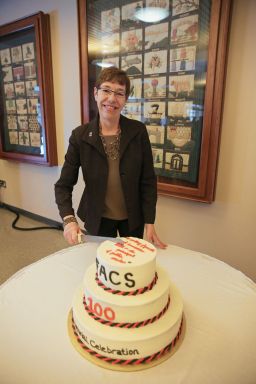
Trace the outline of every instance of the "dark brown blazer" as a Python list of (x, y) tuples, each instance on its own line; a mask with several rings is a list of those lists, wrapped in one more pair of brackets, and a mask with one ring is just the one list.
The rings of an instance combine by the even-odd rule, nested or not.
[[(97, 235), (103, 211), (107, 185), (108, 171), (108, 162), (99, 134), (98, 117), (89, 123), (78, 127), (73, 130), (69, 141), (69, 145), (60, 177), (55, 186), (55, 195), (60, 215), (62, 218), (68, 215), (73, 215), (74, 211), (72, 205), (72, 196), (73, 186), (77, 183), (79, 170), (81, 166), (85, 186), (77, 213), (79, 218), (85, 223), (86, 230), (92, 235)], [(137, 228), (142, 223), (154, 223), (155, 217), (157, 194), (156, 178), (153, 166), (152, 152), (147, 131), (145, 125), (138, 121), (129, 119), (121, 115), (120, 120), (121, 135), (120, 144), (120, 174), (128, 215), (128, 219), (130, 230)]]

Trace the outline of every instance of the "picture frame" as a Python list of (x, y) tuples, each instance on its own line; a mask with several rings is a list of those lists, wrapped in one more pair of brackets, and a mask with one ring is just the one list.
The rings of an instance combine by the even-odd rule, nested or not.
[(0, 158), (4, 159), (48, 166), (57, 165), (57, 153), (53, 85), (50, 32), (50, 22), (49, 15), (41, 12), (36, 13), (0, 26)]
[[(80, 67), (81, 99), (82, 122), (85, 123), (95, 116), (97, 110), (93, 95), (93, 88), (97, 77), (103, 67), (113, 65), (125, 70), (131, 80), (132, 92), (122, 112), (125, 116), (142, 121), (146, 125), (151, 143), (159, 195), (173, 196), (181, 198), (210, 203), (214, 201), (217, 171), (225, 77), (228, 39), (232, 0), (201, 0), (189, 1), (167, 0), (160, 1), (152, 0), (137, 1), (131, 0), (110, 1), (106, 0), (77, 0), (78, 10)], [(137, 16), (139, 11), (145, 12), (148, 8), (166, 11), (167, 15), (162, 21), (141, 21)]]

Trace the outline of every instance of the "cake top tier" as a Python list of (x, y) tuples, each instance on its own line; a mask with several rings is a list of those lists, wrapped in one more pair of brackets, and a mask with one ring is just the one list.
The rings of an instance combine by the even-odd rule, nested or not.
[(129, 265), (133, 267), (140, 266), (146, 264), (151, 261), (155, 259), (156, 255), (156, 249), (153, 245), (148, 242), (144, 240), (132, 237), (128, 237), (126, 238), (116, 239), (116, 241), (110, 241), (108, 240), (102, 243), (98, 248), (97, 252), (97, 256), (112, 266), (116, 266), (120, 267)]
[(108, 287), (129, 291), (142, 288), (151, 283), (155, 277), (156, 263), (156, 248), (148, 242), (144, 240), (132, 237), (127, 237), (111, 241), (107, 240), (100, 245), (97, 250), (96, 267), (99, 280)]

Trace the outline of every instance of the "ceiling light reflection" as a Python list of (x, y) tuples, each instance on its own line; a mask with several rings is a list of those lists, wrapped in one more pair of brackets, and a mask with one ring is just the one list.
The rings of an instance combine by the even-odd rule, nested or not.
[(93, 65), (94, 65), (98, 66), (102, 68), (107, 68), (113, 66), (114, 66), (114, 64), (110, 62), (107, 62), (103, 61), (105, 62), (98, 60), (94, 60), (90, 63)]
[(169, 16), (169, 11), (166, 9), (165, 9), (158, 7), (145, 7), (147, 8), (142, 8), (135, 12), (135, 18), (139, 19), (141, 21), (150, 23), (151, 22), (156, 22), (160, 21), (164, 19)]

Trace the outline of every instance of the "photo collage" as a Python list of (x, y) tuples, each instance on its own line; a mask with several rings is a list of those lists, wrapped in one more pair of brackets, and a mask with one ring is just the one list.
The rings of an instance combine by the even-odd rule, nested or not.
[(14, 150), (18, 148), (20, 152), (38, 154), (40, 154), (42, 141), (41, 132), (41, 117), (40, 110), (39, 87), (37, 76), (35, 43), (32, 41), (23, 42), (23, 40), (19, 42), (10, 41), (10, 44), (1, 45), (0, 54), (0, 67), (1, 79), (0, 90), (2, 94), (3, 106), (6, 121), (4, 122), (5, 130), (5, 146)]
[[(202, 90), (202, 81), (198, 80), (197, 61), (200, 39), (201, 28), (200, 17), (200, 0), (145, 0), (143, 1), (128, 1), (114, 2), (110, 9), (112, 2), (100, 1), (97, 10), (101, 28), (97, 33), (97, 39), (101, 47), (96, 61), (103, 67), (113, 65), (126, 71), (131, 81), (131, 91), (130, 96), (122, 112), (126, 117), (144, 122), (147, 128), (151, 144), (156, 174), (160, 176), (176, 178), (196, 182), (198, 162), (199, 161), (204, 99), (204, 89)], [(148, 7), (158, 7), (166, 11), (166, 18), (157, 22), (143, 22), (136, 16), (140, 10)], [(89, 62), (90, 60), (90, 35), (95, 41), (95, 30), (90, 30), (90, 22), (88, 28)], [(209, 24), (202, 33), (207, 36)], [(205, 73), (200, 75), (205, 79)], [(99, 67), (97, 71), (103, 70)]]

